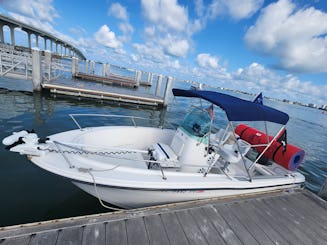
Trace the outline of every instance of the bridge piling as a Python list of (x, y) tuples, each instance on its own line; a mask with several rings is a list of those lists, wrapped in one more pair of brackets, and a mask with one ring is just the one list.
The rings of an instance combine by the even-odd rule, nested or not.
[(33, 90), (36, 91), (41, 91), (42, 74), (41, 73), (41, 53), (39, 49), (37, 48), (32, 48), (32, 76)]

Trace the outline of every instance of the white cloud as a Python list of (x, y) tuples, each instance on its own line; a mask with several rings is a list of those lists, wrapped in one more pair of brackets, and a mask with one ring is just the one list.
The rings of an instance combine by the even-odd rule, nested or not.
[(160, 28), (162, 28), (166, 30), (169, 29), (176, 31), (184, 31), (188, 23), (188, 13), (186, 8), (182, 6), (178, 5), (177, 0), (142, 0), (141, 3), (144, 16), (152, 23), (156, 25)]
[(277, 57), (279, 61), (278, 66), (290, 71), (305, 72), (327, 72), (327, 13), (323, 12), (312, 7), (297, 9), (296, 5), (289, 0), (281, 0), (267, 6), (261, 13), (255, 24), (249, 28), (245, 36), (245, 41), (250, 48), (255, 51)]
[(38, 19), (38, 20), (43, 21), (53, 22), (54, 19), (59, 17), (59, 15), (53, 5), (52, 0), (14, 0), (16, 1), (8, 0), (1, 0), (1, 5), (9, 12), (14, 12), (14, 13), (22, 15), (26, 17)]
[(116, 37), (121, 42), (127, 42), (131, 40), (131, 37), (134, 31), (134, 29), (132, 25), (130, 24), (129, 19), (128, 13), (125, 7), (123, 6), (119, 3), (112, 3), (108, 10), (108, 15), (109, 15), (113, 16), (121, 21), (118, 26), (120, 31), (122, 32), (122, 35)]
[(200, 67), (206, 67), (215, 68), (213, 69), (218, 68), (218, 58), (214, 57), (209, 54), (205, 53), (202, 53), (197, 55), (197, 62)]
[(314, 97), (316, 101), (322, 104), (327, 102), (325, 92), (327, 88), (327, 85), (319, 86), (315, 85), (309, 81), (302, 81), (297, 77), (291, 74), (288, 74), (284, 76), (279, 75), (275, 72), (265, 67), (261, 64), (255, 62), (244, 68), (239, 68), (236, 72), (232, 74), (232, 78), (229, 84), (230, 87), (236, 89), (242, 88), (242, 90), (256, 94), (263, 91), (265, 95), (275, 98), (286, 99), (293, 101), (297, 101), (312, 102)]
[(121, 20), (126, 21), (128, 20), (128, 15), (125, 7), (118, 3), (113, 3), (110, 7), (108, 11), (108, 15), (111, 15)]
[(234, 19), (239, 20), (239, 19), (248, 18), (250, 17), (260, 9), (264, 1), (265, 0), (241, 0), (243, 1), (235, 0), (227, 0), (229, 1), (224, 1), (228, 10), (229, 15)]
[(116, 37), (115, 33), (111, 31), (107, 25), (103, 25), (94, 35), (96, 41), (101, 44), (107, 47), (115, 49), (121, 48), (122, 44)]
[(204, 7), (202, 0), (196, 0), (196, 13), (201, 16), (205, 19), (214, 19), (219, 16), (228, 16), (233, 19), (238, 20), (251, 17), (255, 13), (260, 9), (264, 1), (265, 0), (231, 0), (225, 1), (227, 0), (213, 0), (208, 6)]
[(167, 54), (178, 57), (185, 57), (189, 49), (189, 45), (188, 40), (184, 39), (177, 38), (176, 36), (171, 36), (173, 35), (168, 34), (166, 38), (161, 39), (160, 38), (158, 42), (162, 45), (163, 49)]
[(149, 45), (151, 49), (157, 49), (156, 53), (163, 53), (170, 56), (177, 57), (186, 57), (191, 47), (191, 41), (190, 39), (193, 32), (190, 30), (192, 25), (188, 18), (188, 9), (181, 5), (180, 6), (176, 0), (141, 0), (143, 15), (146, 21), (144, 32), (145, 45)]
[(122, 34), (123, 35), (119, 36), (119, 39), (123, 42), (127, 42), (131, 40), (131, 35), (133, 34), (134, 30), (134, 28), (130, 24), (126, 22), (123, 22), (119, 24), (119, 28), (122, 33)]
[(71, 27), (69, 30), (70, 32), (76, 35), (81, 36), (86, 35), (87, 33), (87, 32), (84, 28), (80, 26), (75, 26), (77, 27)]
[(139, 60), (139, 59), (138, 55), (134, 54), (131, 54), (131, 58), (134, 62), (138, 62)]

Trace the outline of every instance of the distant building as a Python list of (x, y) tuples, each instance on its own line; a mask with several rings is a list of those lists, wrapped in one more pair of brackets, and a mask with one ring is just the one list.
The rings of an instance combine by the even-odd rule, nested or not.
[(309, 102), (308, 107), (314, 108), (317, 108), (317, 105), (312, 103), (310, 103)]

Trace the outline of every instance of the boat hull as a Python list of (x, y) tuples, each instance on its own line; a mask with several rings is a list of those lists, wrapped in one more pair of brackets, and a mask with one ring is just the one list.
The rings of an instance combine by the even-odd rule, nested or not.
[(127, 188), (114, 187), (112, 186), (94, 185), (94, 183), (79, 182), (71, 180), (73, 181), (71, 182), (84, 191), (106, 202), (121, 208), (130, 209), (145, 207), (164, 204), (198, 200), (210, 198), (220, 198), (268, 192), (272, 191), (299, 188), (303, 185), (300, 183), (288, 184), (277, 186), (273, 186), (249, 188), (240, 188), (204, 189), (182, 189), (166, 190)]

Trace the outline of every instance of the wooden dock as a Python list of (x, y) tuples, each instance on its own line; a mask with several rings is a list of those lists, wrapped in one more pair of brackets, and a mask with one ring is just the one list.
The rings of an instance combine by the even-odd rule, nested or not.
[(113, 75), (113, 74), (107, 77), (90, 74), (88, 74), (79, 72), (74, 74), (73, 73), (74, 78), (92, 81), (96, 82), (100, 82), (105, 84), (112, 85), (120, 86), (131, 87), (135, 88), (138, 86), (134, 80), (130, 78), (116, 75)]
[(142, 209), (109, 213), (29, 224), (9, 227), (0, 228), (0, 244), (116, 244), (123, 245), (134, 244), (244, 244), (326, 244), (327, 238), (327, 202), (307, 190), (298, 190), (289, 192), (275, 192), (252, 196), (247, 196), (235, 198), (215, 199), (168, 205)]
[(120, 92), (111, 92), (100, 90), (85, 88), (73, 87), (73, 83), (71, 86), (66, 85), (47, 83), (42, 84), (42, 88), (51, 92), (51, 93), (79, 97), (83, 97), (87, 98), (105, 100), (109, 100), (117, 102), (130, 103), (140, 105), (148, 106), (163, 107), (164, 105), (164, 99), (158, 97), (147, 95), (146, 96), (136, 95)]

